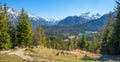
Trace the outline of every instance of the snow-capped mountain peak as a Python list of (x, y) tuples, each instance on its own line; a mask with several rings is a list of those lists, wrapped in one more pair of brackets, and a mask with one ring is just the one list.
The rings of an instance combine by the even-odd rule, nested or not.
[(40, 19), (43, 19), (31, 13), (27, 15), (29, 16), (29, 18), (34, 20), (37, 21)]
[[(11, 17), (15, 19), (16, 18), (20, 15), (20, 11), (17, 10), (13, 8), (8, 8), (8, 10), (7, 11), (10, 16)], [(43, 21), (43, 18), (39, 18), (41, 17), (35, 15), (31, 13), (27, 13), (30, 19), (30, 20), (39, 21), (42, 19)]]
[(96, 14), (92, 14), (89, 12), (85, 13), (84, 13), (80, 15), (82, 18), (89, 19), (93, 20), (96, 19), (100, 18), (102, 16), (98, 13)]
[(21, 13), (15, 9), (11, 8), (8, 8), (7, 12), (10, 14), (14, 14), (12, 15), (17, 16)]
[[(44, 19), (40, 17), (30, 13), (25, 12), (27, 13), (29, 18), (30, 18), (31, 26), (32, 24), (33, 29), (36, 28), (37, 28), (37, 26), (41, 25), (39, 24), (44, 25), (48, 25), (48, 22)], [(13, 21), (14, 24), (17, 24), (18, 20), (18, 18), (21, 12), (13, 8), (8, 7), (8, 10), (7, 11), (10, 18), (10, 21)]]

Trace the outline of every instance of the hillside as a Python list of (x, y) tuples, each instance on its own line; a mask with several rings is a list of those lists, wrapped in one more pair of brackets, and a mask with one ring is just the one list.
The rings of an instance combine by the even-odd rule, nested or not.
[(26, 60), (24, 60), (20, 57), (15, 55), (11, 55), (0, 53), (0, 62), (17, 62), (15, 61), (20, 62), (26, 62)]
[[(41, 47), (35, 48), (30, 49), (32, 48), (19, 48), (12, 50), (4, 51), (0, 51), (0, 62), (17, 62), (15, 61), (20, 62), (102, 62), (100, 61), (104, 62), (109, 61), (113, 61), (113, 60), (117, 61), (119, 59), (115, 58), (118, 56), (105, 56), (102, 58), (101, 59), (101, 54), (89, 53), (91, 52), (84, 51), (79, 49), (71, 51), (60, 50), (52, 49), (40, 46)], [(19, 51), (21, 50), (21, 53), (23, 52), (25, 56), (21, 55), (19, 55), (20, 53), (15, 53)], [(32, 57), (30, 58), (24, 58), (26, 57)]]
[[(60, 50), (50, 49), (43, 47), (39, 47), (41, 48), (26, 49), (21, 52), (24, 52), (25, 56), (28, 56), (32, 58), (33, 59), (35, 60), (32, 60), (23, 58), (24, 56), (20, 58), (20, 57), (18, 54), (17, 55), (15, 51), (17, 51), (21, 50), (21, 48), (19, 49), (13, 50), (10, 52), (11, 51), (7, 52), (8, 51), (2, 51), (0, 54), (0, 60), (2, 60), (2, 62), (9, 62), (10, 61), (15, 62), (15, 61), (19, 62), (23, 62), (26, 60), (28, 61), (41, 62), (82, 62), (80, 61), (84, 62), (90, 62), (97, 61), (99, 60), (95, 60), (101, 56), (99, 54), (95, 54), (88, 52), (80, 50), (68, 51)], [(87, 56), (85, 60), (85, 55), (89, 56), (88, 57)], [(10, 59), (7, 61), (4, 59), (6, 59)], [(21, 58), (26, 59), (24, 60), (21, 59)], [(19, 58), (20, 60), (16, 60)], [(13, 60), (11, 60), (12, 57)], [(7, 57), (9, 58), (4, 58)], [(88, 58), (88, 61), (87, 60)]]

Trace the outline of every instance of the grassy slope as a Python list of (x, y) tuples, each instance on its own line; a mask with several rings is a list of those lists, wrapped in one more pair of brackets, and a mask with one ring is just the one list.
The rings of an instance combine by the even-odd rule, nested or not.
[(0, 53), (0, 62), (26, 62), (26, 61), (19, 57), (15, 55), (9, 55)]
[[(84, 60), (84, 56), (81, 55), (78, 55), (76, 56), (76, 55), (71, 55), (71, 54), (63, 54), (59, 56), (56, 56), (57, 53), (60, 52), (60, 50), (48, 49), (47, 48), (36, 48), (31, 50), (27, 50), (25, 51), (25, 54), (32, 56), (35, 59), (35, 62), (102, 62), (97, 60), (94, 60), (94, 59), (91, 60)], [(91, 58), (95, 58), (95, 56), (92, 57)], [(103, 62), (103, 61), (102, 61)]]
[[(102, 61), (94, 60), (95, 59), (89, 60), (84, 60), (84, 55), (81, 54), (87, 54), (88, 53), (89, 56), (89, 53), (87, 52), (84, 52), (77, 55), (67, 54), (61, 54), (60, 56), (56, 56), (57, 53), (62, 51), (60, 50), (50, 49), (46, 48), (42, 47), (44, 48), (40, 48), (28, 49), (24, 51), (25, 54), (30, 56), (35, 60), (32, 62), (100, 62)], [(29, 62), (24, 60), (22, 58), (14, 55), (9, 55), (0, 53), (0, 62)], [(95, 58), (96, 55), (93, 54), (90, 58)]]

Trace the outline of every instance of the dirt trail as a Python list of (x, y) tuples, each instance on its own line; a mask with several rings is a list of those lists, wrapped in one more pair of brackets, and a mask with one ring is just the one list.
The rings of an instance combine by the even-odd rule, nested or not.
[(1, 51), (1, 53), (5, 53), (9, 55), (15, 55), (19, 56), (24, 59), (27, 60), (33, 61), (33, 58), (29, 56), (24, 54), (25, 47), (24, 49), (12, 50), (5, 51)]

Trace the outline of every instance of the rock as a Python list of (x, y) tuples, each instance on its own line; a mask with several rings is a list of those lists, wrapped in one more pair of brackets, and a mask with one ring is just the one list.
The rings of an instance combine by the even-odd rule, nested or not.
[(59, 52), (55, 55), (57, 56), (61, 56), (61, 52)]
[(64, 51), (62, 51), (61, 54), (64, 54)]
[(102, 51), (98, 49), (94, 52), (97, 54), (100, 54), (101, 52)]
[(40, 46), (37, 46), (37, 48), (40, 48)]
[(20, 47), (16, 46), (15, 45), (15, 49), (18, 49)]
[(33, 49), (35, 47), (33, 46), (29, 46), (29, 48)]

